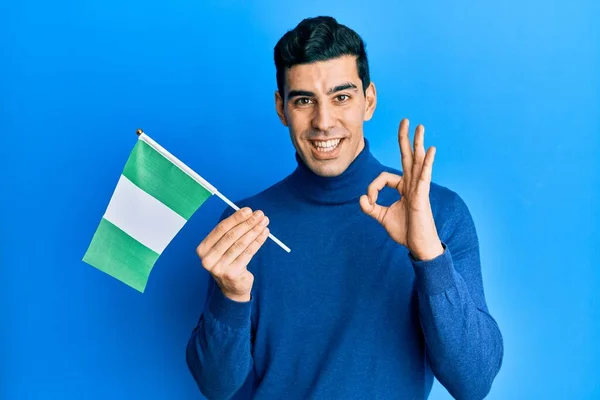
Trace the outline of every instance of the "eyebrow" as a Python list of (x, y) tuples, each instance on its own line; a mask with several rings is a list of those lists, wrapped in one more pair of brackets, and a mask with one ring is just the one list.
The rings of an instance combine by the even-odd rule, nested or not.
[(356, 90), (357, 88), (357, 86), (350, 82), (347, 82), (340, 85), (336, 86), (328, 91), (327, 94), (328, 95), (341, 91), (349, 89), (353, 89)]
[[(357, 86), (351, 82), (347, 82), (336, 86), (328, 90), (327, 95), (330, 95), (337, 92), (349, 89), (357, 90)], [(302, 90), (291, 90), (288, 94), (288, 99), (295, 97), (314, 97), (315, 93), (310, 91)]]

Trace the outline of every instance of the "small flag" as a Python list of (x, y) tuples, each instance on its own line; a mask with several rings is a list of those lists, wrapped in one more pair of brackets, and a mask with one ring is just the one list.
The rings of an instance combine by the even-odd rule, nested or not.
[[(141, 131), (138, 131), (138, 139), (119, 178), (107, 208), (93, 236), (90, 244), (84, 256), (83, 261), (143, 293), (150, 273), (155, 263), (164, 250), (198, 208), (214, 193), (236, 210), (240, 209), (217, 191), (214, 187)], [(268, 235), (289, 253), (290, 249), (273, 236)]]

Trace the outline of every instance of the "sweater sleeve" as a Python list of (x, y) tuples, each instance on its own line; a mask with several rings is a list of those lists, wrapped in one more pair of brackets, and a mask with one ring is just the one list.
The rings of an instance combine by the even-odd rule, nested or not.
[(414, 268), (418, 297), (420, 319), (424, 335), (428, 359), (435, 376), (455, 399), (483, 399), (489, 392), (502, 363), (503, 355), (503, 338), (496, 322), (488, 310), (484, 294), (481, 270), (478, 238), (472, 218), (466, 205), (456, 193), (452, 192), (452, 197), (444, 213), (447, 217), (440, 231), (444, 253), (433, 260), (419, 261), (409, 254)]
[[(233, 301), (224, 295), (211, 275), (208, 275), (208, 281), (206, 301), (198, 322), (191, 334), (186, 349), (186, 362), (191, 373), (202, 394), (209, 399), (230, 399), (241, 389), (253, 368), (253, 361), (251, 349), (251, 312), (254, 299), (252, 295), (250, 301), (246, 302)], [(226, 208), (220, 216), (219, 222), (230, 216), (233, 212), (231, 208)]]
[(251, 371), (253, 363), (251, 352), (251, 310), (253, 299), (248, 302), (237, 302), (227, 298), (217, 286), (213, 278), (209, 276), (208, 294), (206, 304), (203, 312), (189, 339), (186, 351), (186, 361), (189, 369), (202, 394), (209, 399), (230, 399), (242, 387)]

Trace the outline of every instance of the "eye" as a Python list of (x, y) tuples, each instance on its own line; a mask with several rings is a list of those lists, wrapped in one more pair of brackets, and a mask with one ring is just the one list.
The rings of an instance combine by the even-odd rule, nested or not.
[(295, 105), (302, 106), (308, 105), (312, 103), (312, 101), (310, 98), (306, 97), (301, 97), (297, 99), (294, 102)]
[(336, 101), (342, 103), (348, 101), (350, 98), (351, 97), (345, 94), (341, 94), (337, 96), (336, 97)]

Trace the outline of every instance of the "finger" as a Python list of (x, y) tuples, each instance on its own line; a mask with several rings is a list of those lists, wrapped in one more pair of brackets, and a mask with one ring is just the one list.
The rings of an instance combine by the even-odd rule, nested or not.
[(264, 215), (262, 211), (258, 210), (253, 213), (252, 216), (241, 223), (235, 226), (224, 234), (221, 237), (207, 253), (202, 260), (204, 267), (210, 271), (221, 259), (224, 253), (239, 239), (246, 233), (255, 227), (263, 219)]
[(266, 241), (270, 232), (269, 228), (266, 228), (243, 252), (235, 259), (231, 265), (234, 267), (241, 268), (243, 272), (249, 263), (252, 258), (258, 251)]
[(381, 224), (386, 214), (388, 208), (380, 205), (376, 203), (370, 203), (367, 195), (361, 195), (359, 202), (361, 208), (364, 213), (375, 219)]
[(409, 130), (409, 123), (408, 119), (403, 119), (400, 124), (398, 134), (398, 138), (400, 147), (402, 163), (403, 174), (407, 182), (410, 182), (411, 170), (413, 162), (413, 156), (411, 148), (408, 134)]
[(376, 179), (371, 182), (367, 189), (367, 194), (369, 202), (373, 204), (377, 202), (378, 197), (378, 193), (386, 186), (392, 188), (396, 188), (402, 194), (403, 177), (399, 175), (393, 174), (386, 172), (382, 172)]
[(420, 195), (429, 195), (430, 186), (432, 178), (432, 172), (434, 160), (435, 158), (436, 148), (432, 146), (428, 150), (426, 154), (424, 159), (422, 171), (419, 180), (417, 189)]
[(197, 248), (197, 253), (201, 258), (205, 256), (224, 235), (234, 227), (248, 220), (252, 215), (252, 209), (245, 207), (239, 210), (238, 210), (230, 216), (219, 223), (206, 237), (199, 245)]
[(254, 226), (251, 230), (247, 232), (242, 236), (227, 249), (221, 258), (219, 263), (226, 266), (232, 263), (236, 258), (240, 256), (243, 251), (262, 234), (264, 230), (268, 229), (269, 219), (266, 217), (261, 220), (261, 222)]
[(250, 218), (239, 224), (223, 235), (219, 241), (215, 244), (209, 253), (214, 253), (213, 257), (214, 257), (218, 260), (222, 257), (225, 252), (245, 234), (253, 229), (257, 225), (264, 222), (266, 218), (263, 212), (257, 209)]
[(414, 150), (413, 165), (411, 171), (411, 181), (410, 183), (412, 188), (416, 187), (417, 182), (420, 178), (423, 165), (423, 161), (425, 156), (424, 143), (424, 126), (419, 124), (415, 130), (414, 143)]

